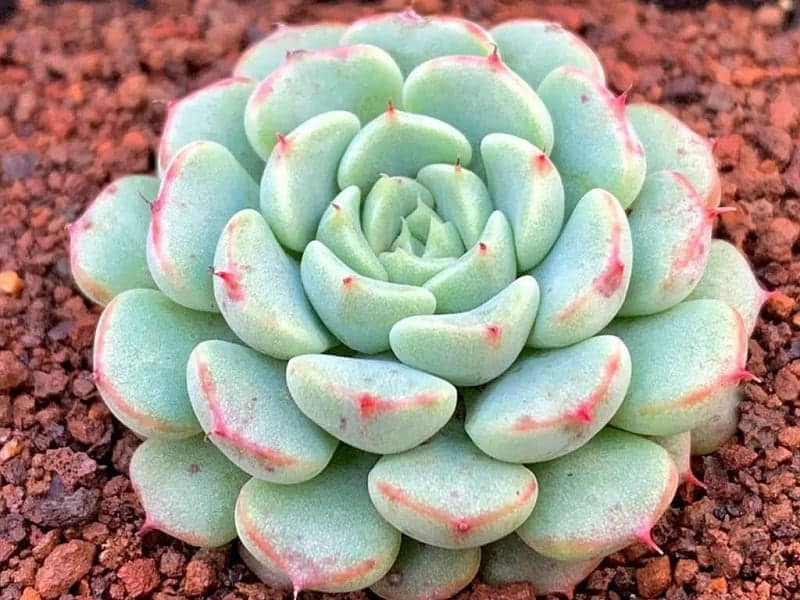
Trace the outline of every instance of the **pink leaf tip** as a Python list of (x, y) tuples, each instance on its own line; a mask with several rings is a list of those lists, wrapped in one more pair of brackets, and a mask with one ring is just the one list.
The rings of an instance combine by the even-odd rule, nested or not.
[(664, 555), (663, 551), (654, 540), (652, 536), (650, 527), (641, 529), (636, 535), (636, 540), (649, 548), (653, 551), (660, 555)]

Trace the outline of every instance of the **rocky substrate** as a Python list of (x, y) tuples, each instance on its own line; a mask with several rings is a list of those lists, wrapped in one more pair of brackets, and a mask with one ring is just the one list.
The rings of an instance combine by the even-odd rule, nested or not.
[[(284, 597), (255, 580), (231, 549), (196, 550), (156, 532), (136, 534), (144, 516), (127, 477), (130, 456), (139, 441), (110, 417), (91, 381), (91, 346), (98, 311), (78, 294), (69, 276), (66, 227), (105, 184), (123, 173), (150, 171), (167, 102), (226, 74), (241, 48), (270, 30), (274, 21), (349, 20), (366, 13), (404, 8), (404, 0), (365, 3), (286, 0), (235, 3), (227, 0), (160, 0), (143, 10), (128, 2), (69, 2), (57, 5), (20, 0), (16, 11), (0, 27), (0, 600), (52, 598), (267, 599)], [(683, 488), (654, 533), (667, 555), (659, 557), (639, 545), (607, 558), (579, 589), (576, 598), (786, 598), (800, 598), (800, 245), (800, 30), (787, 28), (791, 17), (772, 5), (753, 10), (713, 3), (698, 11), (665, 12), (652, 5), (591, 0), (567, 6), (485, 0), (418, 0), (414, 5), (420, 13), (450, 12), (489, 23), (526, 15), (554, 19), (580, 34), (601, 54), (613, 89), (664, 105), (704, 135), (712, 136), (723, 179), (723, 203), (740, 209), (721, 216), (718, 236), (730, 239), (750, 257), (765, 288), (781, 291), (770, 299), (751, 341), (749, 367), (762, 381), (748, 383), (738, 436), (717, 454), (697, 461), (708, 490)], [(459, 598), (532, 599), (532, 591), (522, 584), (497, 590), (476, 582)], [(343, 598), (368, 598), (370, 594), (352, 593)]]

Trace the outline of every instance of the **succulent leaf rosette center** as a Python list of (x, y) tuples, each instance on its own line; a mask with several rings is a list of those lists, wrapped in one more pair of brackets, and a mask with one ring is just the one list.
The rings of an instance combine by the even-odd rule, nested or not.
[(538, 593), (568, 593), (608, 555), (638, 540), (659, 551), (649, 531), (671, 501), (679, 482), (696, 482), (689, 467), (689, 454), (713, 452), (735, 430), (749, 337), (765, 296), (743, 256), (729, 243), (711, 238), (714, 219), (720, 211), (720, 184), (708, 143), (663, 109), (610, 93), (598, 59), (580, 39), (553, 23), (518, 19), (490, 29), (454, 17), (424, 17), (409, 12), (371, 16), (354, 23), (283, 26), (245, 52), (231, 77), (196, 91), (170, 107), (159, 148), (157, 175), (129, 175), (110, 184), (70, 229), (71, 266), (76, 282), (89, 298), (105, 307), (96, 330), (93, 367), (97, 388), (114, 416), (145, 440), (135, 452), (129, 471), (146, 513), (145, 529), (160, 529), (192, 545), (216, 546), (240, 539), (240, 555), (261, 579), (278, 588), (340, 592), (367, 588), (387, 599), (450, 598), (480, 573), (488, 583), (530, 581)]

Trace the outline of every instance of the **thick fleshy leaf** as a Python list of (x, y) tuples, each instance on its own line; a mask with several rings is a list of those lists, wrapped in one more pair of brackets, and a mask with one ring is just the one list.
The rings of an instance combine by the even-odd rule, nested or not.
[(384, 49), (391, 55), (400, 67), (404, 76), (408, 75), (415, 67), (433, 58), (449, 55), (475, 55), (484, 56), (492, 52), (493, 42), (491, 37), (482, 27), (468, 20), (445, 16), (420, 16), (410, 8), (403, 12), (372, 15), (355, 21), (344, 34), (341, 41), (342, 45), (353, 44), (370, 44)]
[(264, 167), (264, 162), (251, 147), (246, 138), (244, 127), (244, 113), (246, 104), (256, 85), (256, 81), (245, 77), (234, 77), (215, 82), (184, 97), (169, 106), (158, 150), (158, 169), (161, 174), (165, 172), (170, 161), (181, 148), (191, 142), (202, 140), (216, 142), (226, 147), (255, 182), (259, 179)]
[(676, 170), (684, 174), (710, 208), (718, 206), (721, 198), (721, 185), (710, 141), (698, 135), (681, 121), (659, 106), (643, 103), (635, 103), (627, 107), (627, 115), (645, 149), (648, 174), (665, 169)]
[(384, 252), (379, 255), (379, 259), (387, 271), (389, 282), (420, 286), (437, 274), (455, 262), (456, 258), (425, 258), (416, 256), (401, 248), (397, 248), (391, 252)]
[(222, 341), (213, 340), (200, 343), (191, 354), (186, 371), (189, 394), (195, 414), (208, 438), (235, 464), (254, 477), (278, 483), (298, 483), (316, 476), (329, 463), (338, 442), (304, 416), (292, 400), (285, 381), (286, 363), (259, 354), (247, 347)]
[(401, 232), (392, 244), (391, 249), (393, 251), (399, 249), (403, 250), (414, 255), (422, 255), (424, 251), (424, 244), (414, 236), (408, 223), (407, 219), (403, 218), (401, 221)]
[(286, 373), (287, 385), (296, 403), (307, 416), (331, 434), (350, 445), (368, 452), (384, 454), (400, 452), (415, 447), (433, 435), (448, 422), (456, 407), (457, 391), (449, 382), (388, 359), (351, 358), (318, 354), (295, 357), (289, 362)]
[(704, 274), (688, 298), (692, 300), (705, 298), (722, 300), (737, 310), (742, 317), (745, 329), (749, 336), (755, 327), (761, 308), (771, 294), (761, 288), (743, 254), (734, 246), (725, 240), (715, 239), (711, 241), (707, 265)]
[(285, 246), (297, 252), (302, 252), (308, 242), (314, 239), (320, 218), (337, 192), (336, 175), (339, 162), (348, 145), (359, 130), (360, 124), (355, 115), (344, 111), (331, 111), (310, 118), (286, 136), (282, 136), (272, 151), (261, 179), (260, 200), (261, 210), (277, 239)]
[(427, 239), (431, 222), (443, 223), (436, 211), (420, 199), (418, 199), (416, 208), (405, 218), (406, 223), (412, 235), (423, 241)]
[(432, 292), (436, 299), (436, 312), (441, 313), (465, 312), (483, 304), (511, 283), (516, 278), (516, 263), (513, 234), (507, 219), (501, 212), (496, 211), (491, 214), (477, 243), (454, 263), (437, 274), (425, 283), (424, 287)]
[(508, 369), (524, 347), (539, 304), (539, 287), (531, 276), (522, 276), (483, 304), (467, 312), (450, 314), (411, 316), (396, 323), (390, 333), (391, 348), (400, 361), (416, 368), (435, 374), (459, 386), (477, 386), (492, 380)]
[(462, 255), (465, 249), (457, 229), (452, 222), (443, 222), (437, 219), (432, 219), (429, 224), (427, 237), (423, 257), (428, 258), (456, 258)]
[(721, 397), (714, 393), (722, 389), (735, 387), (740, 381), (752, 377), (745, 369), (747, 350), (747, 332), (737, 311), (719, 300), (704, 299), (682, 303), (667, 311), (651, 316), (616, 320), (606, 330), (624, 340), (632, 356), (633, 370), (630, 388), (625, 400), (611, 422), (616, 427), (645, 435), (669, 435), (689, 430), (708, 420), (722, 408)]
[(488, 133), (509, 133), (528, 140), (548, 154), (553, 147), (553, 123), (543, 102), (527, 83), (503, 63), (495, 51), (487, 57), (461, 55), (436, 58), (422, 64), (409, 74), (404, 84), (403, 101), (406, 110), (429, 115), (450, 123), (465, 135), (473, 147), (472, 170), (479, 175), (483, 175), (483, 166), (480, 157), (480, 142)]
[(619, 312), (619, 316), (633, 316), (657, 313), (673, 306), (687, 297), (700, 280), (708, 259), (715, 211), (708, 208), (685, 176), (677, 171), (660, 171), (648, 176), (634, 206), (629, 215), (634, 258), (629, 289), (624, 303)]
[(154, 200), (158, 191), (158, 178), (145, 175), (130, 175), (119, 178), (104, 188), (79, 219), (69, 226), (71, 272), (80, 290), (95, 303), (105, 305), (121, 292), (131, 289), (156, 287), (147, 267), (145, 248), (150, 215), (148, 204)]
[(631, 378), (631, 358), (625, 345), (615, 336), (597, 336), (566, 348), (523, 356), (501, 376), (467, 401), (466, 432), (480, 449), (497, 459), (517, 463), (531, 463), (550, 460), (568, 453), (583, 445), (608, 423), (624, 399)]
[(648, 439), (658, 444), (668, 451), (677, 469), (680, 483), (684, 483), (703, 486), (703, 484), (694, 474), (691, 467), (691, 433), (688, 431), (666, 436), (648, 436)]
[(217, 312), (211, 276), (208, 269), (212, 263), (218, 238), (228, 220), (239, 210), (258, 207), (258, 187), (229, 151), (215, 142), (197, 141), (184, 146), (174, 157), (167, 168), (156, 200), (151, 207), (152, 216), (147, 237), (147, 260), (150, 272), (160, 290), (175, 302), (192, 309)]
[(130, 461), (130, 478), (147, 516), (141, 532), (157, 529), (194, 546), (217, 547), (232, 541), (236, 536), (233, 514), (237, 495), (249, 476), (233, 464), (210, 443), (204, 441), (201, 435), (181, 440), (147, 440), (136, 449)]
[(237, 552), (243, 563), (264, 583), (269, 586), (278, 590), (288, 591), (292, 590), (293, 586), (291, 581), (286, 574), (275, 568), (260, 561), (240, 542), (237, 545)]
[(573, 561), (562, 561), (547, 557), (537, 552), (524, 543), (518, 535), (512, 534), (483, 548), (481, 572), (482, 580), (486, 583), (497, 586), (520, 582), (529, 582), (537, 596), (556, 594), (571, 598), (575, 587), (589, 575), (601, 563), (602, 557)]
[(495, 39), (504, 61), (535, 90), (545, 77), (554, 69), (563, 66), (571, 66), (583, 69), (602, 83), (605, 83), (605, 75), (599, 59), (584, 41), (564, 28), (559, 23), (532, 19), (517, 19), (502, 23), (490, 30), (490, 35)]
[(314, 312), (305, 295), (300, 277), (299, 265), (280, 246), (260, 213), (250, 208), (235, 214), (224, 229), (218, 243), (213, 266), (215, 298), (218, 306), (229, 326), (247, 345), (274, 358), (287, 359), (300, 354), (324, 351), (335, 344), (335, 339), (326, 330)]
[(363, 127), (348, 146), (339, 166), (338, 181), (340, 189), (354, 184), (364, 191), (370, 190), (383, 173), (399, 176), (414, 176), (423, 167), (432, 163), (454, 163), (459, 159), (464, 165), (469, 164), (472, 154), (470, 143), (457, 129), (443, 121), (432, 117), (400, 111), (390, 104), (387, 110)]
[(404, 453), (382, 457), (369, 474), (369, 490), (373, 503), (384, 518), (408, 536), (428, 544), (451, 549), (476, 547), (501, 538), (517, 528), (531, 513), (537, 498), (537, 480), (525, 466), (499, 462), (481, 453), (469, 440), (458, 425), (453, 423), (427, 443)]
[(321, 242), (313, 241), (306, 248), (301, 261), (301, 276), (306, 293), (312, 305), (323, 322), (335, 336), (352, 349), (369, 354), (381, 352), (389, 349), (389, 332), (394, 324), (402, 318), (418, 314), (432, 314), (436, 308), (436, 298), (428, 291), (422, 288), (386, 282), (358, 275), (338, 258)]
[(538, 552), (553, 559), (575, 561), (602, 557), (638, 541), (654, 547), (649, 531), (671, 502), (677, 488), (678, 472), (667, 451), (655, 443), (635, 435), (611, 429), (605, 429), (576, 451), (549, 462), (537, 465), (536, 472), (541, 487), (540, 496), (532, 515), (517, 531), (522, 540)]
[(492, 211), (492, 203), (486, 186), (478, 176), (460, 165), (432, 164), (420, 169), (416, 179), (434, 195), (437, 213), (446, 221), (453, 223), (457, 229), (465, 247), (470, 248), (476, 244)]
[(246, 135), (255, 151), (266, 161), (277, 141), (276, 133), (286, 134), (316, 115), (330, 111), (347, 111), (355, 114), (362, 123), (369, 122), (385, 110), (389, 100), (399, 103), (402, 93), (402, 76), (398, 67), (386, 52), (374, 46), (356, 45), (352, 46), (292, 53), (284, 63), (260, 83), (248, 101), (244, 119)]
[(624, 210), (613, 196), (604, 190), (596, 189), (586, 194), (577, 205), (552, 250), (541, 264), (531, 273), (540, 285), (542, 296), (541, 305), (528, 342), (530, 346), (540, 348), (568, 346), (596, 334), (611, 321), (624, 301), (631, 275), (632, 251), (631, 233)]
[(407, 177), (393, 176), (386, 176), (380, 178), (371, 189), (365, 200), (362, 217), (362, 226), (366, 239), (375, 253), (379, 254), (390, 249), (393, 242), (401, 231), (402, 219), (414, 211), (420, 201), (432, 207), (434, 202), (430, 192), (423, 185)]
[(361, 194), (358, 187), (352, 185), (342, 190), (333, 200), (321, 217), (317, 231), (316, 239), (323, 243), (347, 265), (358, 273), (375, 279), (388, 280), (388, 274), (368, 243), (361, 227), (360, 206)]
[(518, 267), (522, 271), (532, 269), (545, 257), (559, 236), (564, 218), (564, 189), (558, 172), (546, 154), (525, 140), (508, 134), (490, 134), (481, 141), (481, 149), (492, 199), (495, 207), (503, 212), (508, 218), (513, 231)]
[(385, 577), (371, 586), (370, 590), (385, 600), (407, 600), (411, 599), (444, 600), (449, 599), (469, 584), (477, 573), (481, 560), (481, 548), (468, 548), (457, 550), (444, 549), (424, 544), (407, 537), (403, 539), (399, 555), (395, 563)]
[(236, 505), (235, 520), (240, 539), (257, 560), (267, 565), (270, 570), (288, 575), (295, 591), (314, 590), (329, 592), (344, 592), (364, 588), (381, 579), (389, 570), (397, 556), (401, 542), (401, 535), (383, 520), (372, 505), (367, 490), (367, 474), (375, 461), (375, 457), (344, 446), (339, 448), (327, 469), (314, 479), (300, 484), (286, 486), (252, 479), (243, 487)]
[(739, 406), (744, 394), (740, 386), (719, 391), (715, 393), (723, 398), (715, 402), (718, 407), (716, 413), (706, 421), (691, 430), (691, 455), (706, 455), (717, 451), (737, 433), (739, 419)]
[(347, 26), (343, 24), (332, 22), (321, 22), (308, 25), (288, 25), (281, 23), (277, 24), (276, 29), (266, 37), (250, 46), (239, 58), (233, 70), (234, 75), (259, 80), (264, 79), (285, 61), (288, 53), (305, 50), (316, 50), (333, 48), (339, 45), (341, 37)]
[(188, 310), (175, 304), (158, 291), (140, 289), (126, 291), (116, 297), (105, 309), (98, 322), (94, 341), (93, 375), (98, 391), (112, 413), (124, 424), (140, 436), (164, 438), (183, 438), (199, 433), (201, 429), (192, 410), (186, 385), (186, 362), (193, 348), (202, 341), (209, 339), (236, 339), (219, 315)]
[(613, 194), (625, 209), (633, 203), (642, 185), (646, 170), (644, 149), (625, 111), (625, 96), (614, 97), (601, 82), (577, 67), (559, 67), (546, 76), (537, 90), (551, 115), (555, 133), (555, 140), (551, 157), (558, 169), (564, 185), (567, 216), (571, 213), (579, 200), (592, 188), (601, 188)]

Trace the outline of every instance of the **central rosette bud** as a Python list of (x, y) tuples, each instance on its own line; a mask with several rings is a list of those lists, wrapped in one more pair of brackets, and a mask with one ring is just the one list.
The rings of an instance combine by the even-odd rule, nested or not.
[[(402, 176), (381, 175), (364, 200), (362, 210), (361, 193), (357, 186), (348, 186), (334, 200), (321, 219), (317, 238), (357, 271), (374, 278), (402, 284), (421, 285), (454, 263), (466, 250), (476, 245), (492, 211), (488, 192), (480, 179), (457, 164), (432, 164), (421, 169), (416, 180)], [(357, 234), (359, 223), (363, 237)], [(489, 249), (483, 242), (482, 251)]]

